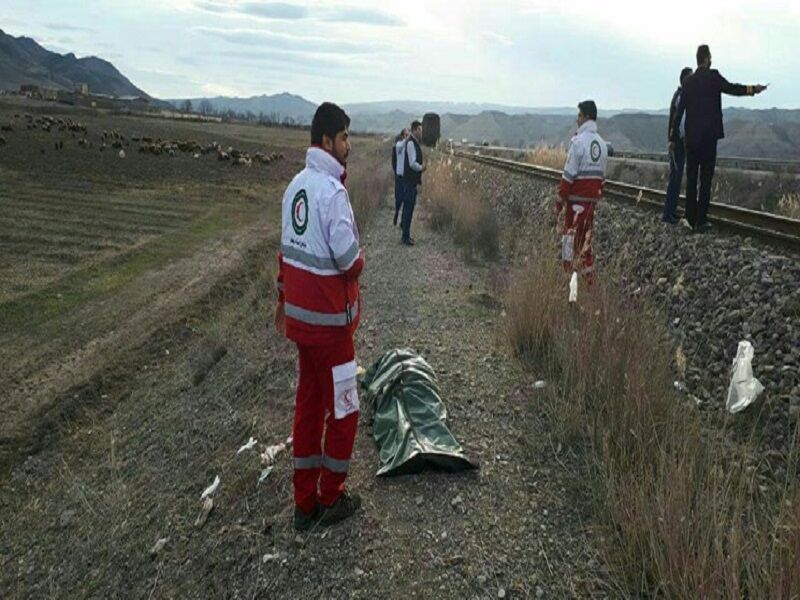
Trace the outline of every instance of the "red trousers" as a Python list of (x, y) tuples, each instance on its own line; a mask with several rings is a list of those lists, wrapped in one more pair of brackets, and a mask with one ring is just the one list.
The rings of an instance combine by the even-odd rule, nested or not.
[(354, 344), (351, 337), (346, 342), (330, 346), (304, 346), (298, 344), (299, 358), (299, 380), (296, 397), (295, 415), (293, 429), (294, 474), (293, 478), (295, 505), (305, 512), (311, 512), (318, 502), (326, 507), (334, 504), (344, 490), (359, 417)]
[(593, 263), (592, 240), (595, 203), (587, 202), (567, 202), (567, 207), (562, 235), (562, 259), (565, 272), (570, 273), (575, 270), (588, 281), (592, 282), (593, 272)]

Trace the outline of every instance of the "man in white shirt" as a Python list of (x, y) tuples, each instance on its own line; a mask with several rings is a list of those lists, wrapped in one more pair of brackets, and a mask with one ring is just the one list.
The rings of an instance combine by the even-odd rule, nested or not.
[(395, 176), (395, 211), (393, 221), (393, 226), (397, 226), (397, 221), (400, 209), (403, 203), (403, 195), (402, 180), (405, 156), (405, 143), (409, 135), (409, 129), (404, 127), (401, 132), (396, 138), (392, 151), (392, 165)]

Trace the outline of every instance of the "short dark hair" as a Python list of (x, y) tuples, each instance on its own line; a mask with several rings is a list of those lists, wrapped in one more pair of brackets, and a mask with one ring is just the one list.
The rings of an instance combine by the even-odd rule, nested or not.
[(317, 109), (312, 120), (311, 131), (311, 143), (315, 145), (322, 145), (323, 135), (327, 135), (333, 141), (337, 134), (348, 128), (350, 124), (350, 119), (343, 109), (334, 103), (324, 102)]
[(411, 129), (412, 131), (422, 126), (422, 123), (420, 121), (416, 120), (411, 123)]
[(597, 108), (595, 102), (592, 100), (586, 100), (579, 103), (578, 106), (579, 111), (586, 117), (592, 120), (597, 120)]
[(689, 67), (684, 67), (681, 71), (679, 80), (682, 85), (684, 81), (684, 80), (693, 73), (693, 69)]
[(703, 44), (698, 46), (696, 54), (696, 60), (698, 66), (702, 64), (706, 59), (710, 58), (711, 54), (709, 46), (707, 44)]

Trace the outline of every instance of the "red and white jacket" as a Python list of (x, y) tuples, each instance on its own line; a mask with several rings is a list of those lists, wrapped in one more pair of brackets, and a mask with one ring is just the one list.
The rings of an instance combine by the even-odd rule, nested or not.
[(557, 195), (564, 201), (579, 202), (597, 202), (602, 195), (602, 188), (605, 180), (608, 158), (608, 151), (606, 142), (598, 134), (596, 121), (588, 120), (582, 124), (571, 140), (567, 158)]
[(318, 346), (334, 344), (352, 335), (359, 323), (360, 297), (358, 278), (364, 266), (363, 256), (359, 250), (359, 234), (347, 191), (344, 185), (345, 169), (335, 158), (321, 148), (311, 147), (307, 151), (305, 168), (291, 182), (285, 192), (282, 204), (282, 236), (277, 283), (279, 296), (278, 301), (284, 303), (287, 337), (298, 344)]

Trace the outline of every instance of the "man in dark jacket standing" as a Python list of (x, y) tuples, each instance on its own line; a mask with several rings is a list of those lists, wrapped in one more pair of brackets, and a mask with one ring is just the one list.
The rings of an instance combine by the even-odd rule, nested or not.
[(392, 167), (395, 179), (395, 211), (392, 225), (396, 226), (399, 212), (402, 206), (403, 200), (402, 180), (404, 161), (404, 146), (409, 134), (408, 128), (403, 128), (400, 133), (396, 138), (392, 150)]
[(680, 84), (673, 95), (670, 105), (668, 128), (669, 174), (669, 179), (662, 219), (666, 223), (674, 224), (678, 222), (676, 211), (678, 199), (680, 192), (685, 162), (684, 122), (677, 124), (679, 138), (677, 142), (671, 141), (672, 130), (672, 123), (680, 101), (683, 83), (692, 73), (691, 67), (685, 67), (681, 71), (679, 80)]
[[(684, 224), (699, 232), (709, 229), (710, 225), (706, 219), (710, 202), (711, 184), (716, 162), (717, 142), (724, 137), (721, 102), (721, 93), (737, 96), (750, 96), (762, 93), (767, 87), (763, 85), (745, 85), (729, 83), (717, 70), (711, 68), (711, 54), (708, 45), (700, 45), (696, 55), (698, 68), (684, 83), (678, 108), (671, 123), (670, 140), (677, 143), (680, 137), (679, 126), (685, 113), (685, 143), (687, 154), (687, 185), (686, 218)], [(700, 183), (698, 203), (698, 170)]]
[(410, 228), (417, 197), (417, 187), (422, 181), (422, 174), (426, 168), (424, 164), (422, 150), (420, 144), (423, 127), (419, 121), (414, 121), (411, 125), (411, 134), (405, 143), (403, 175), (403, 189), (404, 187), (402, 214), (402, 243), (410, 247), (415, 243), (410, 234)]

